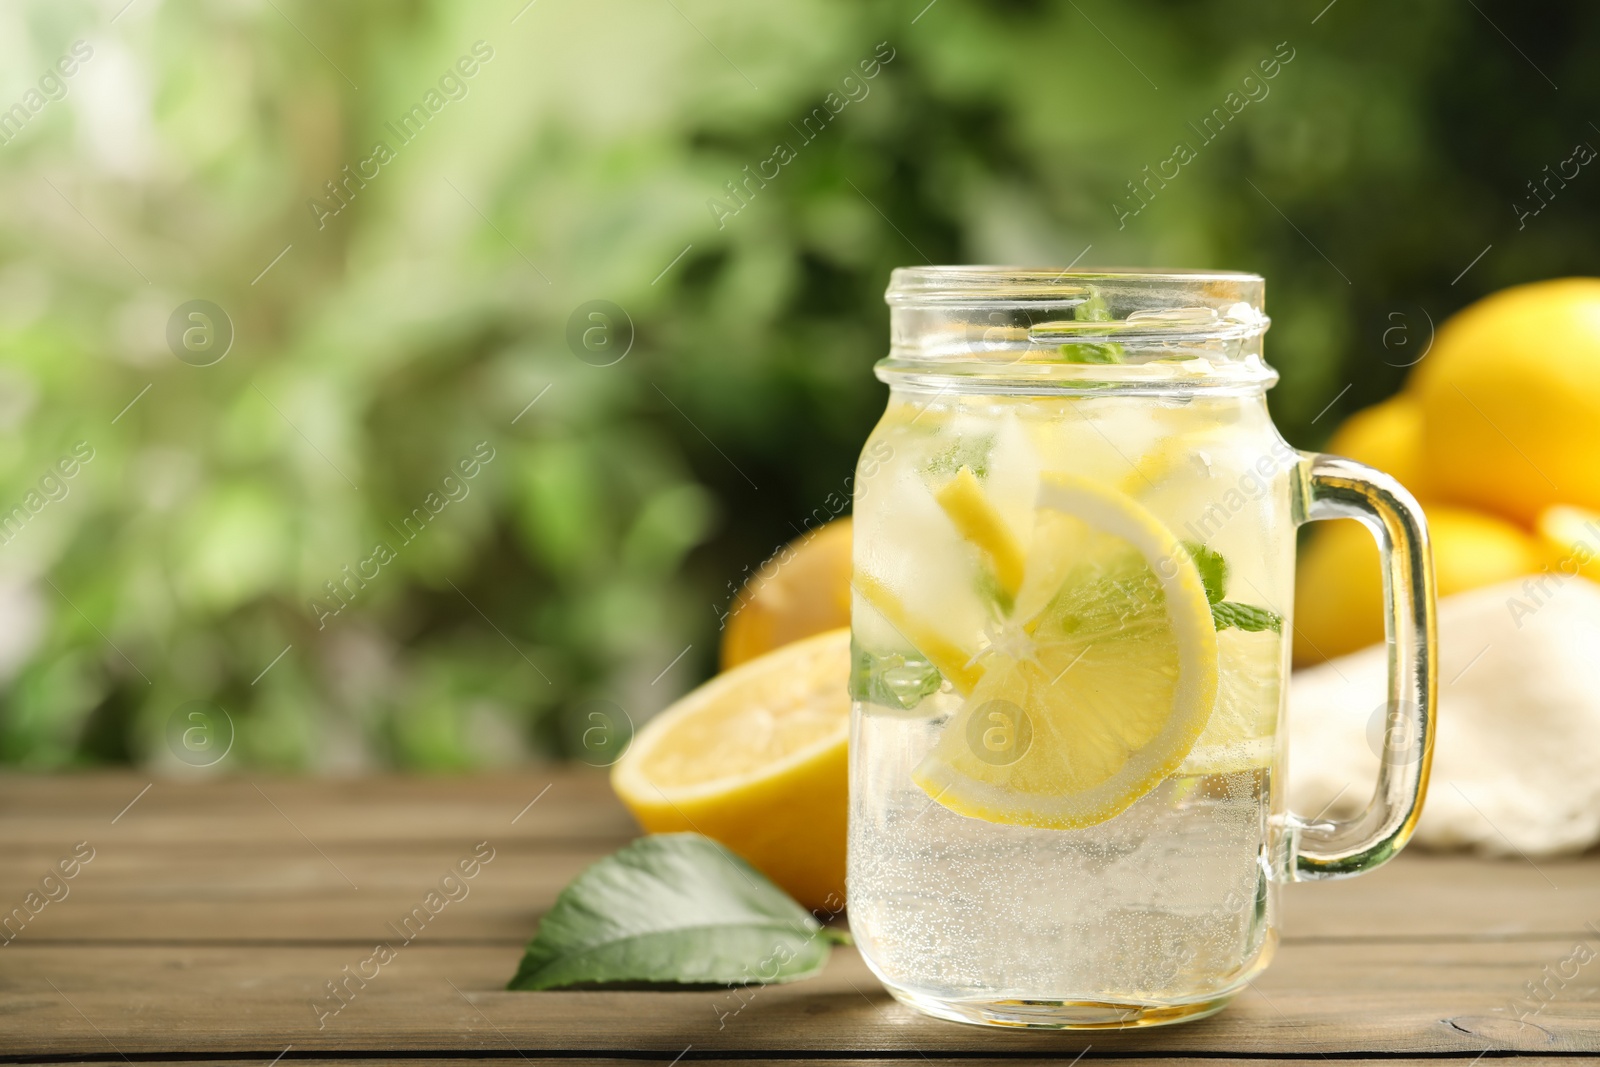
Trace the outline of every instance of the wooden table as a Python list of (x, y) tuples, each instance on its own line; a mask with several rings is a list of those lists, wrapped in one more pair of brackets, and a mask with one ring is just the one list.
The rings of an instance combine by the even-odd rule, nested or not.
[[(534, 769), (514, 777), (292, 781), (222, 779), (185, 783), (128, 776), (0, 777), (0, 908), (49, 900), (0, 950), (0, 1063), (239, 1063), (367, 1061), (453, 1062), (490, 1057), (511, 1061), (790, 1060), (829, 1062), (1052, 1059), (1252, 1058), (1311, 1064), (1329, 1058), (1472, 1063), (1478, 1056), (1552, 1062), (1600, 1052), (1600, 957), (1580, 965), (1600, 942), (1600, 857), (1532, 863), (1407, 854), (1377, 873), (1346, 883), (1294, 886), (1285, 891), (1284, 940), (1272, 968), (1219, 1017), (1171, 1028), (1081, 1035), (968, 1027), (924, 1018), (890, 1000), (852, 950), (838, 950), (823, 977), (794, 985), (727, 992), (503, 992), (525, 941), (561, 886), (594, 859), (623, 845), (635, 831), (598, 774)], [(494, 858), (406, 943), (394, 931), (453, 865), (486, 840)], [(379, 940), (400, 945), (364, 986), (348, 980), (347, 1002), (331, 998), (326, 984), (363, 969)], [(40, 882), (81, 841), (94, 855), (67, 881)], [(1525, 1000), (1528, 983), (1543, 983), (1542, 1002)]]

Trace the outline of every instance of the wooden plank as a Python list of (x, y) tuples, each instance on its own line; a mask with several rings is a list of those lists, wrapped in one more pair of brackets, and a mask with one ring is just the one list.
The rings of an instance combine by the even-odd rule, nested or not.
[(1500, 859), (1409, 850), (1376, 870), (1352, 879), (1287, 885), (1282, 893), (1281, 931), (1285, 941), (1380, 937), (1431, 940), (1445, 938), (1522, 939), (1591, 934), (1589, 923), (1600, 921), (1600, 855), (1537, 861), (1537, 868), (1520, 858)]
[(146, 782), (127, 776), (83, 776), (76, 791), (53, 778), (0, 778), (0, 840), (7, 841), (0, 869), (0, 915), (11, 913), (78, 841), (90, 841), (94, 857), (21, 932), (19, 942), (98, 939), (110, 941), (365, 941), (393, 935), (386, 924), (398, 921), (483, 841), (496, 856), (467, 887), (470, 896), (440, 918), (441, 936), (521, 945), (562, 886), (590, 863), (633, 839), (637, 830), (600, 773), (581, 769), (547, 776), (453, 779), (254, 783), (235, 780), (160, 782), (140, 796)]
[[(450, 873), (460, 859), (474, 857), (474, 844), (464, 837), (452, 846), (431, 844), (381, 854), (353, 853), (331, 845), (326, 859), (307, 845), (262, 854), (245, 844), (181, 850), (103, 845), (74, 879), (53, 891), (62, 898), (48, 903), (17, 934), (18, 945), (51, 941), (287, 943), (328, 941), (360, 944), (396, 936), (387, 924), (399, 921)], [(444, 887), (463, 897), (440, 914), (437, 931), (440, 937), (513, 945), (525, 943), (561, 888), (614, 844), (608, 842), (585, 849), (531, 849), (491, 844), (495, 857), (461, 888)], [(27, 892), (37, 891), (52, 859), (42, 855), (21, 859), (8, 857), (0, 884), (0, 916), (22, 903)]]
[[(464, 779), (260, 782), (226, 779), (156, 783), (130, 808), (126, 807), (150, 780), (127, 775), (86, 775), (72, 778), (0, 777), (0, 914), (15, 907), (77, 840), (91, 841), (96, 857), (71, 884), (69, 898), (47, 907), (22, 935), (26, 940), (189, 941), (357, 941), (384, 936), (384, 923), (405, 912), (477, 841), (489, 840), (498, 858), (448, 925), (451, 937), (512, 945), (524, 942), (563, 884), (590, 862), (629, 841), (637, 830), (611, 794), (603, 773), (582, 770)], [(1289, 886), (1282, 895), (1284, 940), (1543, 939), (1581, 935), (1600, 915), (1600, 857), (1530, 863), (1410, 852), (1372, 874), (1348, 881)]]
[[(327, 860), (303, 841), (269, 849), (242, 842), (184, 849), (102, 844), (59, 902), (49, 904), (22, 932), (22, 939), (133, 941), (363, 941), (386, 935), (384, 923), (409, 910), (473, 845), (464, 834), (451, 845), (430, 841), (375, 852), (329, 847)], [(1284, 891), (1284, 943), (1330, 940), (1537, 940), (1586, 934), (1586, 923), (1600, 919), (1600, 861), (1547, 868), (1563, 888), (1556, 891), (1524, 865), (1445, 857), (1406, 856), (1373, 875), (1343, 883), (1295, 885)], [(496, 858), (469, 887), (471, 895), (449, 922), (450, 937), (512, 944), (525, 942), (562, 887), (592, 861), (622, 845), (625, 837), (566, 847), (494, 843)], [(65, 850), (30, 849), (7, 849), (0, 870), (0, 914), (19, 904)]]
[(118, 774), (41, 777), (0, 775), (0, 839), (9, 847), (36, 846), (55, 851), (81, 840), (170, 847), (247, 843), (254, 847), (305, 846), (308, 839), (323, 848), (369, 849), (427, 841), (452, 842), (462, 839), (574, 844), (627, 839), (638, 832), (635, 824), (612, 795), (604, 773), (582, 768), (469, 778), (380, 778), (353, 780), (206, 779), (187, 781)]
[(519, 959), (517, 949), (430, 945), (426, 930), (334, 1015), (320, 1015), (313, 1001), (331, 1008), (324, 984), (367, 957), (368, 950), (345, 947), (231, 949), (199, 946), (28, 946), (20, 941), (0, 951), (0, 1014), (8, 1020), (4, 1051), (11, 1056), (234, 1054), (267, 1060), (292, 1043), (297, 1053), (378, 1054), (402, 1049), (465, 1055), (521, 1050), (531, 1056), (582, 1052), (674, 1056), (691, 1046), (700, 1055), (1073, 1055), (1092, 1043), (1096, 1054), (1311, 1055), (1330, 1053), (1475, 1056), (1487, 1050), (1549, 1054), (1600, 1053), (1600, 999), (1595, 976), (1583, 971), (1521, 1025), (1512, 999), (1571, 953), (1571, 941), (1419, 945), (1287, 945), (1267, 973), (1219, 1017), (1172, 1028), (1078, 1035), (971, 1027), (924, 1018), (890, 1000), (852, 950), (838, 950), (823, 977), (794, 985), (737, 991), (508, 993), (500, 988)]

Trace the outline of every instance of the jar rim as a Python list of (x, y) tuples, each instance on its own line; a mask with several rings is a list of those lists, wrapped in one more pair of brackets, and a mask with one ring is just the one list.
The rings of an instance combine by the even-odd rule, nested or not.
[(1063, 300), (1074, 290), (1092, 286), (1131, 287), (1168, 290), (1175, 296), (1192, 293), (1209, 304), (1222, 299), (1229, 303), (1243, 302), (1260, 310), (1265, 278), (1252, 272), (1206, 269), (1121, 267), (1067, 268), (980, 264), (976, 265), (932, 265), (894, 268), (885, 298), (890, 306), (923, 304), (1022, 303)]
[(1143, 388), (1230, 388), (1271, 385), (1277, 374), (1262, 360), (1262, 338), (1271, 323), (1264, 311), (1265, 280), (1258, 274), (1238, 271), (1129, 268), (1050, 268), (978, 265), (926, 266), (894, 269), (885, 297), (890, 309), (890, 353), (877, 367), (880, 377), (908, 382), (934, 376), (957, 377), (970, 388), (987, 379), (1004, 388), (1071, 389), (1112, 385)]

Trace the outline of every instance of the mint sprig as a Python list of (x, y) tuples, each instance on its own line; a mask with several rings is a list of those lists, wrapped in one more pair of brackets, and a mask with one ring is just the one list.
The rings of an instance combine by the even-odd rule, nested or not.
[(1063, 362), (1083, 364), (1119, 364), (1124, 362), (1121, 344), (1100, 344), (1080, 342), (1059, 345), (1059, 352)]
[(1182, 546), (1189, 554), (1193, 560), (1199, 573), (1209, 603), (1215, 604), (1224, 600), (1228, 575), (1228, 566), (1221, 554), (1202, 544), (1192, 541), (1182, 541)]
[(1215, 627), (1218, 631), (1232, 627), (1247, 632), (1258, 632), (1269, 630), (1278, 633), (1282, 632), (1282, 616), (1265, 608), (1234, 602), (1224, 602), (1212, 603), (1211, 608)]
[(1269, 630), (1282, 633), (1282, 616), (1266, 608), (1225, 600), (1229, 569), (1225, 559), (1215, 550), (1194, 541), (1183, 541), (1182, 545), (1192, 558), (1198, 571), (1210, 605), (1215, 629), (1235, 628), (1245, 632), (1258, 632)]
[[(1076, 342), (1059, 345), (1059, 353), (1064, 362), (1086, 364), (1120, 364), (1124, 362), (1125, 353), (1122, 345), (1117, 343), (1101, 343)], [(1075, 321), (1108, 322), (1113, 320), (1113, 316), (1103, 295), (1091, 285), (1089, 298), (1074, 308), (1073, 317)]]

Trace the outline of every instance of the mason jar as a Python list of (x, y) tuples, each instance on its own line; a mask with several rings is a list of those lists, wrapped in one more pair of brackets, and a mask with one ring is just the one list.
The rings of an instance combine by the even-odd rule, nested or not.
[[(931, 267), (895, 270), (889, 289), (891, 352), (875, 368), (891, 395), (858, 466), (854, 524), (848, 897), (851, 928), (864, 958), (896, 997), (935, 1016), (969, 1022), (1061, 1028), (1122, 1027), (1196, 1018), (1218, 1010), (1269, 962), (1276, 939), (1277, 887), (1288, 881), (1360, 874), (1395, 854), (1415, 827), (1431, 759), (1435, 616), (1431, 562), (1421, 510), (1392, 478), (1346, 459), (1295, 451), (1274, 428), (1264, 396), (1278, 375), (1262, 360), (1264, 279), (1248, 273)], [(1356, 820), (1306, 821), (1285, 810), (1283, 713), (1291, 643), (1296, 529), (1308, 519), (1358, 517), (1379, 542), (1392, 655), (1389, 699), (1411, 728), (1390, 733), (1374, 798)]]

